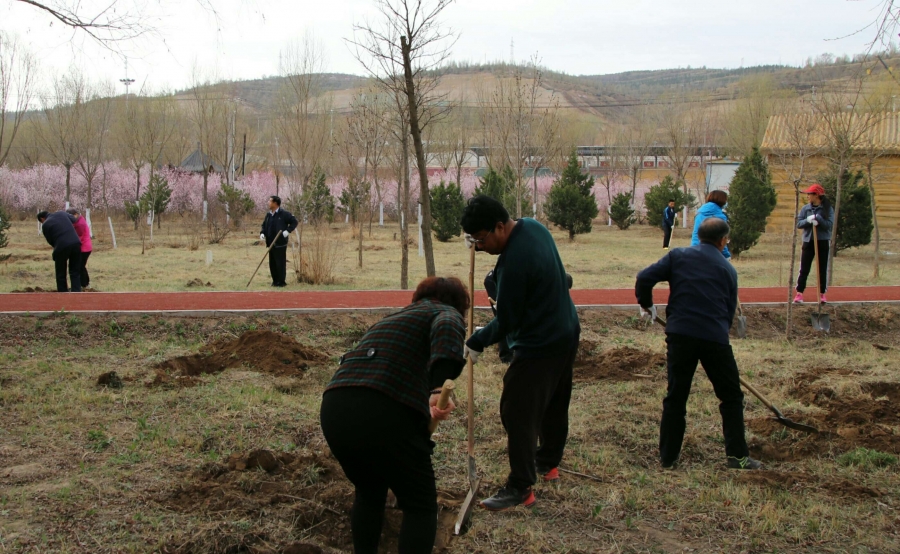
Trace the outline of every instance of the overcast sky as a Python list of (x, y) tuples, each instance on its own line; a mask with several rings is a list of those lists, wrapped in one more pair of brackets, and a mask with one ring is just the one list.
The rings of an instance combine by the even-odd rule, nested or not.
[[(874, 31), (870, 30), (842, 39), (875, 20), (881, 0), (678, 0), (458, 0), (445, 10), (444, 23), (459, 33), (452, 58), (465, 61), (524, 60), (537, 52), (546, 67), (572, 74), (609, 74), (623, 71), (705, 66), (726, 68), (765, 64), (801, 65), (806, 58), (824, 53), (853, 54), (864, 50)], [(203, 8), (197, 0), (118, 0), (147, 3), (148, 14), (158, 18), (159, 34), (130, 43), (129, 76), (152, 90), (186, 87), (194, 62), (216, 69), (221, 78), (248, 79), (277, 74), (279, 50), (309, 29), (325, 44), (328, 71), (361, 74), (362, 70), (343, 40), (352, 36), (353, 23), (377, 17), (371, 0), (209, 0), (219, 10), (218, 18)], [(18, 34), (38, 56), (45, 76), (77, 64), (93, 78), (115, 81), (119, 92), (125, 91), (117, 82), (125, 73), (124, 59), (67, 30), (33, 8), (14, 0), (0, 0), (0, 29)], [(82, 0), (84, 5), (101, 4), (96, 0)]]

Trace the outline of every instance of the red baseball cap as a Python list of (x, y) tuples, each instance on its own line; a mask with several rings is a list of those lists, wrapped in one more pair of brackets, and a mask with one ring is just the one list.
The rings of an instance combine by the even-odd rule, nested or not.
[(810, 193), (820, 196), (824, 196), (825, 192), (824, 188), (818, 184), (813, 184), (807, 189), (801, 192), (809, 194)]

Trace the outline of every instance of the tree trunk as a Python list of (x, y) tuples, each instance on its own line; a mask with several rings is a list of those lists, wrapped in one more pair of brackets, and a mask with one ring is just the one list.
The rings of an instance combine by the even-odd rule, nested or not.
[(872, 176), (872, 169), (873, 161), (870, 159), (867, 164), (868, 182), (868, 186), (870, 193), (870, 202), (873, 222), (874, 238), (873, 273), (873, 279), (877, 280), (880, 276), (880, 232), (877, 218), (875, 192)]
[(204, 167), (203, 174), (203, 197), (202, 218), (203, 222), (207, 220), (208, 206), (208, 169)]
[(65, 194), (65, 206), (67, 210), (70, 206), (71, 184), (71, 164), (65, 164), (66, 171)]
[[(792, 338), (792, 315), (793, 303), (792, 301), (794, 280), (794, 271), (796, 260), (797, 241), (798, 229), (794, 223), (792, 234), (790, 263), (788, 276), (787, 297), (786, 337), (789, 342)], [(799, 182), (794, 184), (795, 192), (795, 208), (794, 213), (799, 213), (800, 204), (799, 203), (800, 194), (799, 189)]]
[(834, 202), (834, 218), (831, 232), (832, 236), (831, 245), (829, 249), (825, 287), (831, 286), (833, 277), (833, 260), (837, 250), (838, 225), (840, 208), (842, 191), (842, 179), (845, 168), (845, 161), (842, 157), (839, 163), (836, 181), (836, 190)]
[[(401, 38), (401, 48), (403, 59), (410, 127), (420, 180), (420, 202), (422, 206), (422, 223), (423, 227), (430, 230), (432, 226), (431, 204), (428, 184), (427, 169), (418, 116), (418, 110), (415, 86), (413, 79), (411, 64), (411, 49), (406, 36)], [(436, 275), (431, 232), (423, 233), (422, 242), (425, 255), (426, 269), (426, 275), (430, 277)]]
[(408, 234), (408, 212), (410, 182), (409, 173), (408, 146), (408, 137), (404, 131), (404, 137), (401, 143), (403, 149), (401, 174), (398, 184), (398, 199), (401, 230), (401, 271), (400, 286), (401, 290), (406, 290), (409, 288), (408, 277), (409, 253)]

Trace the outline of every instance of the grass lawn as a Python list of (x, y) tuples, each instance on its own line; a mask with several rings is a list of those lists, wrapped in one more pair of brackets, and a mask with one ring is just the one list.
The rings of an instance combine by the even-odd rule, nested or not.
[[(337, 359), (380, 315), (375, 312), (307, 315), (197, 318), (79, 316), (70, 314), (0, 318), (0, 552), (117, 552), (214, 553), (338, 552), (350, 550), (349, 510), (353, 492), (324, 443), (317, 421), (321, 392), (336, 367)], [(813, 437), (778, 426), (759, 402), (747, 394), (747, 433), (753, 455), (764, 461), (766, 472), (726, 471), (717, 402), (708, 381), (699, 370), (688, 407), (688, 425), (681, 468), (665, 472), (657, 466), (658, 421), (665, 389), (664, 337), (659, 327), (644, 328), (628, 311), (582, 311), (583, 334), (570, 413), (570, 438), (562, 467), (596, 477), (596, 481), (565, 473), (557, 484), (538, 484), (536, 507), (494, 515), (477, 509), (469, 534), (450, 540), (448, 533), (465, 489), (465, 400), (437, 433), (434, 459), (442, 508), (439, 550), (457, 553), (480, 552), (900, 552), (900, 379), (897, 375), (900, 309), (888, 306), (834, 307), (832, 336), (825, 337), (811, 332), (805, 305), (797, 319), (797, 338), (792, 344), (781, 340), (782, 310), (748, 309), (750, 336), (733, 344), (742, 373), (790, 417), (823, 430)], [(141, 257), (132, 245), (117, 253), (102, 249), (96, 260), (98, 285), (105, 290), (178, 288), (189, 278), (211, 279), (218, 288), (237, 288), (243, 273), (221, 258), (229, 251), (246, 269), (260, 252), (236, 240), (216, 251), (216, 265), (207, 270), (200, 253), (160, 246)], [(476, 367), (476, 456), (485, 495), (502, 485), (508, 469), (498, 405), (504, 367), (490, 351)], [(656, 242), (652, 233), (641, 230), (627, 233), (601, 232), (579, 241), (578, 247), (597, 255), (575, 262), (574, 249), (563, 252), (581, 286), (626, 286), (631, 271), (655, 257), (655, 252), (607, 254), (607, 246)], [(15, 260), (3, 272), (3, 288), (26, 285), (14, 271), (40, 272), (28, 284), (50, 283), (48, 260)], [(37, 236), (26, 239), (23, 226), (16, 225), (12, 251), (39, 254)], [(392, 278), (368, 268), (363, 277), (340, 286), (391, 286)], [(395, 551), (399, 512), (389, 509), (383, 551)], [(463, 247), (458, 243), (440, 246), (440, 267), (449, 269)], [(152, 260), (171, 263), (160, 270), (170, 283), (150, 287)], [(777, 267), (777, 262), (748, 257), (747, 267)], [(769, 284), (761, 268), (755, 284)], [(607, 263), (622, 264), (615, 272), (604, 271)]]
[[(130, 222), (118, 221), (116, 229), (118, 249), (113, 250), (108, 226), (101, 217), (95, 219), (94, 251), (89, 260), (92, 288), (105, 292), (119, 291), (246, 290), (247, 282), (265, 252), (258, 242), (258, 226), (248, 222), (242, 230), (231, 232), (222, 243), (214, 245), (200, 244), (197, 250), (189, 250), (193, 235), (190, 227), (177, 215), (164, 220), (162, 229), (154, 231), (154, 240), (142, 254), (141, 238)], [(578, 236), (576, 242), (569, 242), (564, 233), (553, 231), (561, 256), (577, 288), (631, 288), (638, 271), (663, 255), (661, 231), (643, 226), (622, 231), (595, 223), (593, 234)], [(399, 225), (391, 223), (382, 228), (374, 227), (371, 234), (364, 232), (363, 267), (359, 269), (357, 244), (348, 225), (332, 224), (326, 239), (337, 255), (333, 284), (313, 286), (298, 283), (289, 276), (287, 290), (330, 289), (399, 289), (400, 258)], [(9, 247), (1, 253), (11, 257), (0, 265), (0, 292), (23, 290), (27, 287), (55, 290), (54, 270), (49, 247), (37, 231), (37, 222), (15, 221), (11, 230)], [(786, 285), (789, 277), (790, 235), (770, 234), (735, 262), (742, 287)], [(872, 246), (840, 252), (835, 265), (833, 285), (868, 285), (900, 283), (900, 239), (882, 240), (882, 274), (877, 280), (872, 277)], [(461, 238), (456, 238), (448, 243), (434, 242), (437, 273), (466, 278), (467, 255)], [(410, 249), (410, 286), (414, 287), (425, 275), (425, 265), (414, 244)], [(493, 267), (496, 258), (481, 254), (477, 259), (476, 282)], [(265, 262), (251, 285), (251, 290), (269, 289), (268, 266)], [(675, 231), (673, 246), (689, 245), (689, 232), (680, 228)], [(305, 248), (309, 248), (311, 231), (307, 226), (304, 237)], [(410, 236), (417, 237), (417, 227), (411, 226)], [(211, 252), (213, 262), (207, 266), (207, 251)], [(292, 276), (291, 256), (288, 252), (288, 269)]]

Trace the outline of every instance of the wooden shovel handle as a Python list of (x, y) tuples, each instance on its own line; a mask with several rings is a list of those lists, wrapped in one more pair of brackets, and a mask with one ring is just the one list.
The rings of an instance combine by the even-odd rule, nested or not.
[[(454, 381), (447, 379), (444, 383), (437, 403), (437, 407), (442, 410), (445, 409), (449, 402), (450, 397), (455, 387)], [(437, 427), (439, 422), (437, 419), (431, 419), (429, 426), (429, 431), (433, 434)]]

